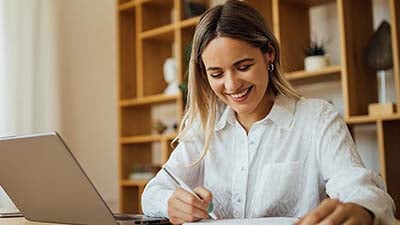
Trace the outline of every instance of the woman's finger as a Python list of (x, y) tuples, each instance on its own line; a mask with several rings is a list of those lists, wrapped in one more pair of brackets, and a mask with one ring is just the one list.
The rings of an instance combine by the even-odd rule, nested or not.
[(181, 208), (173, 208), (172, 211), (173, 211), (170, 216), (177, 218), (185, 222), (190, 222), (197, 221), (203, 218), (200, 217), (196, 217), (195, 215), (189, 213), (183, 212)]
[(343, 225), (357, 225), (360, 223), (354, 218), (349, 218), (345, 221), (344, 221)]
[(185, 203), (191, 205), (195, 207), (203, 210), (206, 211), (207, 207), (208, 206), (206, 202), (197, 197), (192, 194), (181, 188), (178, 188), (175, 192), (175, 194), (176, 198)]
[(310, 225), (319, 223), (321, 221), (335, 210), (336, 206), (341, 203), (337, 200), (331, 199), (325, 199), (319, 206), (314, 209), (309, 213), (302, 218), (296, 225)]
[(171, 223), (175, 225), (182, 224), (186, 222), (184, 221), (183, 220), (179, 218), (174, 216), (170, 216), (169, 220), (170, 222)]
[(190, 215), (198, 219), (207, 218), (208, 216), (207, 211), (204, 210), (196, 207), (192, 205), (188, 204), (184, 202), (179, 199), (176, 199), (176, 202), (171, 206), (176, 210), (182, 212), (182, 213)]
[(338, 203), (340, 204), (337, 204), (333, 212), (326, 216), (320, 223), (320, 225), (333, 225), (337, 224), (337, 225), (341, 224), (348, 219), (352, 215), (349, 215), (349, 211), (346, 208), (342, 203)]
[(200, 196), (202, 200), (203, 200), (207, 203), (211, 202), (213, 197), (211, 192), (209, 190), (204, 187), (200, 187), (202, 186), (195, 188), (193, 191)]

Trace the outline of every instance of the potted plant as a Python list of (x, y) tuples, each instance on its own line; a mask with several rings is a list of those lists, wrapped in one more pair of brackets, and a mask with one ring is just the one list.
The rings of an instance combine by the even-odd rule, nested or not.
[(156, 120), (153, 124), (153, 130), (154, 128), (156, 132), (161, 135), (162, 134), (167, 130), (167, 125), (161, 121), (160, 120)]
[(306, 56), (304, 60), (305, 70), (307, 71), (311, 71), (318, 70), (325, 67), (329, 65), (329, 59), (326, 55), (326, 48), (323, 42), (318, 43), (314, 41), (312, 41), (309, 46), (307, 46), (304, 50), (304, 52)]

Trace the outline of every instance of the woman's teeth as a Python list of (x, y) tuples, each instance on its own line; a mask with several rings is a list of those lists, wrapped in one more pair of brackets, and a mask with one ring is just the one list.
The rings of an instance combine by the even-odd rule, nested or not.
[(235, 98), (240, 98), (247, 94), (250, 88), (248, 88), (239, 93), (235, 94), (231, 94), (232, 97)]

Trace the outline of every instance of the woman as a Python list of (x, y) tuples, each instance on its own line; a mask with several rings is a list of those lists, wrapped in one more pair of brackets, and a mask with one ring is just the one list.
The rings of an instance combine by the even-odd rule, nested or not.
[(208, 218), (207, 209), (211, 201), (214, 206), (214, 212), (218, 218), (237, 218), (279, 216), (294, 217), (303, 217), (297, 224), (374, 224), (372, 223), (391, 224), (395, 221), (393, 214), (394, 205), (380, 177), (364, 167), (344, 122), (330, 104), (321, 100), (301, 98), (285, 79), (279, 69), (280, 53), (277, 41), (267, 27), (261, 15), (254, 9), (239, 1), (229, 1), (225, 4), (208, 10), (201, 18), (194, 35), (189, 72), (188, 91), (188, 105), (179, 134), (179, 143), (166, 164), (176, 174), (190, 186), (200, 196), (201, 200), (181, 188), (176, 188), (164, 171), (159, 172), (147, 185), (142, 196), (142, 208), (146, 215), (168, 217), (174, 225)]

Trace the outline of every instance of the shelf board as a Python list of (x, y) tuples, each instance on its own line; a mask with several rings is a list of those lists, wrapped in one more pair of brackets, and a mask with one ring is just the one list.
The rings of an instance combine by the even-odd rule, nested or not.
[(141, 4), (153, 1), (154, 0), (135, 0), (139, 3), (137, 4)]
[(183, 28), (187, 27), (194, 26), (197, 24), (200, 19), (201, 16), (195, 16), (197, 17), (193, 17), (179, 22), (178, 25), (179, 27)]
[(160, 40), (171, 41), (171, 43), (174, 39), (174, 30), (176, 25), (174, 24), (169, 24), (157, 28), (145, 31), (139, 34), (139, 36), (142, 40), (145, 39), (155, 39)]
[(170, 141), (174, 139), (177, 135), (177, 133), (170, 133), (172, 134), (163, 135), (163, 139), (164, 138), (168, 141)]
[(345, 118), (345, 122), (348, 124), (366, 124), (375, 123), (377, 121), (377, 117), (373, 117), (368, 115), (364, 115), (362, 116), (353, 116)]
[(176, 95), (172, 95), (158, 94), (159, 95), (155, 95), (138, 98), (121, 100), (120, 101), (119, 103), (120, 107), (127, 107), (143, 105), (147, 105), (161, 103), (170, 102), (175, 101), (179, 99), (181, 95), (180, 94)]
[(134, 8), (136, 4), (135, 1), (131, 0), (131, 1), (123, 3), (118, 5), (118, 10), (121, 11), (129, 10)]
[(160, 141), (167, 141), (171, 140), (175, 138), (177, 134), (175, 133), (171, 133), (173, 134), (159, 135), (142, 135), (127, 137), (121, 137), (120, 139), (120, 143), (123, 144), (145, 143)]
[(138, 4), (149, 4), (160, 7), (171, 7), (173, 4), (173, 0), (157, 0), (159, 1), (153, 0), (137, 0)]
[(285, 2), (289, 2), (297, 4), (302, 5), (309, 7), (315, 6), (322, 5), (334, 2), (336, 2), (336, 0), (284, 0)]
[(383, 121), (396, 120), (400, 120), (400, 113), (396, 113), (398, 114), (386, 115), (372, 116), (368, 115), (356, 116), (352, 116), (344, 119), (347, 124), (368, 124), (377, 122), (379, 120)]
[(120, 181), (120, 185), (126, 187), (143, 187), (147, 184), (149, 180), (143, 179), (145, 180), (131, 180), (125, 179), (127, 180), (122, 180)]
[(319, 70), (313, 71), (303, 71), (305, 70), (300, 71), (290, 72), (285, 74), (285, 77), (290, 81), (303, 79), (307, 79), (315, 77), (321, 77), (334, 74), (340, 74), (341, 70), (341, 66), (339, 65), (332, 65), (334, 66), (329, 66), (325, 68)]

